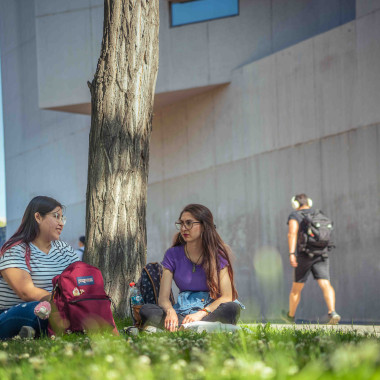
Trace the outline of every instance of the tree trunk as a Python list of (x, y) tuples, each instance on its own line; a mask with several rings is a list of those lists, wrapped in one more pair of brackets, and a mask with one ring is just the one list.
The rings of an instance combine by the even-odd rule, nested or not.
[(152, 125), (154, 93), (158, 67), (159, 0), (104, 0), (104, 21), (101, 53), (94, 78), (90, 85), (92, 113), (89, 146), (89, 156), (86, 213), (86, 245), (85, 260), (101, 269), (104, 277), (106, 290), (115, 302), (118, 312), (123, 316), (128, 314), (129, 281), (137, 280), (146, 261), (146, 202), (150, 137)]

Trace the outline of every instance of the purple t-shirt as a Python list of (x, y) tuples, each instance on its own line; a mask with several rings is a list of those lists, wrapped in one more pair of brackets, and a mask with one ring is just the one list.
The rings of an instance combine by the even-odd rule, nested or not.
[[(185, 253), (184, 246), (176, 246), (167, 250), (163, 260), (162, 265), (173, 273), (173, 277), (176, 284), (180, 291), (204, 291), (208, 292), (209, 290), (207, 283), (206, 273), (201, 265), (196, 265), (196, 269), (194, 273), (192, 272), (193, 264), (187, 257)], [(222, 269), (228, 265), (228, 261), (219, 254), (220, 269)]]

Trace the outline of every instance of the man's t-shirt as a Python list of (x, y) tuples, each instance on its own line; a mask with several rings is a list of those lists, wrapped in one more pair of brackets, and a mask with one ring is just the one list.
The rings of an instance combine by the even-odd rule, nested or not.
[[(203, 265), (195, 265), (196, 269), (193, 273), (193, 264), (187, 257), (185, 253), (184, 246), (176, 246), (167, 250), (167, 251), (162, 262), (163, 267), (170, 270), (173, 274), (173, 279), (180, 291), (209, 291), (207, 284), (206, 274), (202, 266)], [(219, 254), (219, 262), (220, 270), (228, 265), (228, 261)]]
[[(72, 247), (66, 243), (61, 241), (52, 241), (50, 250), (48, 254), (44, 253), (37, 247), (30, 242), (29, 245), (31, 250), (30, 265), (32, 271), (27, 267), (25, 259), (25, 248), (23, 244), (17, 245), (6, 251), (0, 259), (0, 270), (11, 268), (18, 268), (24, 270), (30, 274), (35, 287), (43, 289), (49, 292), (52, 292), (52, 278), (61, 273), (70, 264), (79, 260)], [(0, 310), (7, 309), (24, 301), (19, 298), (1, 275), (0, 277)]]
[(301, 213), (308, 214), (314, 213), (316, 211), (312, 208), (308, 209), (304, 209), (299, 211), (296, 211), (296, 210), (291, 213), (288, 218), (287, 224), (289, 224), (289, 221), (292, 219), (296, 220), (300, 225), (303, 220), (303, 217)]
[[(292, 220), (292, 219), (297, 221), (299, 225), (298, 235), (303, 231), (305, 227), (304, 228), (303, 222), (302, 224), (304, 218), (302, 215), (302, 213), (307, 214), (311, 214), (315, 212), (316, 211), (312, 208), (308, 209), (304, 209), (299, 211), (296, 210), (291, 213), (288, 218), (287, 224), (289, 224), (289, 221)], [(297, 251), (299, 251), (298, 247), (298, 243), (297, 246)]]

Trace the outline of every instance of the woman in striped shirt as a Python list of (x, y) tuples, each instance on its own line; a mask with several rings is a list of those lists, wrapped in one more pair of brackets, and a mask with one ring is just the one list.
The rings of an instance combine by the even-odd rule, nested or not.
[(47, 321), (39, 319), (34, 313), (35, 306), (41, 301), (50, 299), (52, 288), (52, 278), (60, 274), (68, 265), (79, 260), (72, 248), (67, 244), (59, 240), (66, 218), (63, 214), (63, 206), (59, 202), (52, 198), (44, 196), (37, 196), (31, 200), (26, 209), (20, 226), (16, 232), (2, 247), (0, 253), (0, 339), (10, 338), (18, 334), (28, 336), (36, 330), (38, 336), (47, 328)]

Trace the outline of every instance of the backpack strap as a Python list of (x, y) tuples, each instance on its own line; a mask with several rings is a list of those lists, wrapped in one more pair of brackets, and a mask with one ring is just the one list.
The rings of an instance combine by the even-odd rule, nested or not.
[[(307, 253), (306, 244), (306, 238), (307, 240), (305, 228), (307, 230), (309, 223), (308, 219), (307, 221), (307, 215), (302, 211), (304, 210), (297, 210), (296, 213), (302, 217), (302, 219), (299, 223), (297, 220), (299, 227), (297, 237), (297, 251)], [(302, 229), (301, 226), (302, 222), (303, 224), (304, 222), (303, 227)]]

